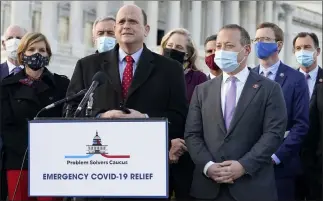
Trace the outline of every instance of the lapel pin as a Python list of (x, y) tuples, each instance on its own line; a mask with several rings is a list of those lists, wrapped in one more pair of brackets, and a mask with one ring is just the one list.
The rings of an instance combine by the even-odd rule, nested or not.
[(255, 89), (256, 89), (260, 86), (258, 84), (254, 84), (253, 87)]
[(320, 77), (319, 82), (321, 82), (322, 84), (323, 80), (322, 77), (321, 79)]
[(49, 100), (53, 100), (53, 97), (49, 97)]
[(284, 77), (284, 73), (280, 73), (280, 77)]

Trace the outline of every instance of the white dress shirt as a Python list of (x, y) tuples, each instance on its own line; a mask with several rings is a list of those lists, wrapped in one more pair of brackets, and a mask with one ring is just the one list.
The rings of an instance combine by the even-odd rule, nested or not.
[(260, 64), (259, 73), (261, 75), (269, 75), (266, 77), (274, 81), (276, 77), (277, 72), (281, 62), (280, 61), (280, 60), (268, 68), (266, 68), (261, 65)]
[[(314, 88), (316, 81), (317, 77), (319, 68), (319, 66), (315, 66), (317, 67), (315, 68), (307, 74), (311, 77), (308, 79), (307, 80), (308, 87), (309, 89), (309, 94), (311, 98), (314, 90)], [(299, 71), (304, 74), (304, 76), (308, 73), (304, 72), (300, 67)]]
[[(250, 72), (248, 68), (246, 66), (244, 69), (235, 75), (233, 76), (237, 78), (236, 83), (237, 88), (236, 89), (236, 106), (238, 102), (245, 84)], [(231, 85), (231, 82), (227, 79), (231, 76), (224, 72), (223, 73), (223, 77), (221, 89), (221, 104), (223, 115), (224, 113), (225, 104), (226, 98), (226, 94)], [(203, 172), (207, 177), (207, 171), (210, 166), (215, 163), (212, 160), (205, 165)]]
[[(8, 68), (8, 75), (12, 74), (13, 73), (13, 69), (17, 67), (16, 66), (8, 60), (5, 62), (7, 62)], [(22, 65), (18, 66), (22, 69), (25, 67)]]
[(213, 79), (217, 77), (211, 73), (209, 73), (210, 80), (211, 79)]

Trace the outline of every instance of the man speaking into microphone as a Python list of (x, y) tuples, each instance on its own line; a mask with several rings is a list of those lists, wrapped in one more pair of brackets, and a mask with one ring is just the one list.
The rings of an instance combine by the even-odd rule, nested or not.
[[(97, 71), (103, 71), (107, 76), (107, 82), (99, 87), (94, 91), (92, 113), (95, 116), (102, 118), (138, 118), (161, 117), (167, 117), (169, 122), (170, 157), (177, 158), (178, 163), (172, 165), (170, 173), (170, 186), (174, 185), (172, 181), (177, 181), (176, 189), (171, 189), (170, 193), (174, 190), (177, 197), (184, 197), (188, 196), (191, 181), (187, 181), (192, 175), (186, 175), (184, 165), (189, 157), (183, 140), (184, 126), (188, 107), (187, 103), (184, 76), (182, 66), (177, 62), (152, 52), (145, 46), (144, 41), (149, 32), (150, 28), (147, 22), (147, 17), (145, 12), (140, 8), (135, 5), (124, 5), (118, 12), (116, 18), (115, 33), (118, 43), (115, 48), (107, 52), (91, 55), (81, 59), (77, 63), (68, 90), (67, 95), (75, 93), (91, 85), (91, 78)], [(126, 112), (125, 108), (130, 108)]]

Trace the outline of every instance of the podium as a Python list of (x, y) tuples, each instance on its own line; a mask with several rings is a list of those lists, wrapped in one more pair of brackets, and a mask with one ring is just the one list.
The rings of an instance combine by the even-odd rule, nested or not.
[(29, 122), (29, 151), (28, 155), (29, 175), (29, 196), (44, 197), (42, 196), (61, 197), (95, 197), (118, 198), (168, 198), (168, 124), (167, 119), (160, 118), (138, 119), (100, 119), (96, 118), (90, 119), (65, 119), (43, 119), (33, 120)]

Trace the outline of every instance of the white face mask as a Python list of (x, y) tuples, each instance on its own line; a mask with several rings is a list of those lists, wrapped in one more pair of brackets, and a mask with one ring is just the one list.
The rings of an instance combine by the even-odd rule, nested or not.
[(111, 37), (104, 36), (100, 37), (96, 39), (96, 43), (97, 49), (99, 53), (105, 52), (110, 50), (113, 49), (116, 43), (116, 39), (112, 37)]
[(10, 39), (4, 42), (6, 47), (6, 51), (8, 55), (8, 57), (12, 59), (17, 60), (17, 50), (21, 40), (16, 38), (11, 38), (13, 39)]

